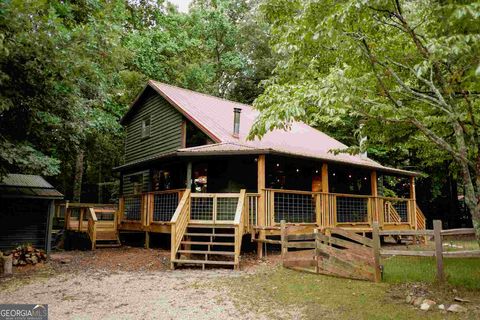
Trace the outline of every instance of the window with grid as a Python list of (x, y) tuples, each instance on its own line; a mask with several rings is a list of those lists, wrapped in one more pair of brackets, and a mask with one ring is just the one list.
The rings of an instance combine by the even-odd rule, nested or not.
[(315, 198), (309, 194), (275, 193), (274, 198), (274, 221), (277, 223), (284, 219), (287, 223), (311, 223), (315, 222)]
[(138, 221), (141, 220), (141, 197), (139, 196), (137, 197), (128, 197), (124, 199), (124, 216), (126, 220), (134, 220)]
[(341, 197), (336, 197), (337, 218), (337, 222), (368, 222), (368, 198)]
[(217, 197), (217, 214), (216, 218), (217, 220), (228, 221), (233, 221), (235, 217), (236, 210), (238, 202), (238, 198), (234, 197)]
[(155, 221), (170, 221), (178, 205), (179, 200), (178, 197), (178, 193), (174, 192), (175, 193), (155, 194), (154, 196), (153, 219)]
[(192, 197), (191, 200), (191, 220), (213, 220), (213, 198), (200, 198)]
[(395, 202), (392, 204), (401, 219), (402, 222), (406, 222), (408, 221), (408, 217), (407, 202), (405, 201), (397, 201), (399, 202)]

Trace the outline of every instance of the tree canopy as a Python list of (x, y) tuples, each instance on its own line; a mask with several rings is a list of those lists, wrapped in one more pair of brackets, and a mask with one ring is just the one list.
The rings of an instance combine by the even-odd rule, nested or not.
[[(450, 159), (454, 165), (452, 169), (463, 183), (466, 203), (473, 216), (476, 228), (480, 231), (480, 140), (478, 123), (480, 115), (480, 40), (480, 5), (474, 2), (400, 1), (293, 1), (269, 0), (262, 7), (271, 24), (273, 48), (280, 58), (274, 71), (274, 76), (267, 80), (266, 90), (255, 102), (255, 106), (263, 112), (251, 134), (259, 136), (274, 128), (286, 128), (292, 120), (302, 120), (327, 130), (352, 136), (352, 130), (369, 139), (364, 146), (373, 155), (385, 153), (405, 168), (421, 170), (423, 166), (442, 162)], [(346, 152), (360, 152), (360, 144), (355, 142)], [(338, 131), (338, 127), (347, 129)]]

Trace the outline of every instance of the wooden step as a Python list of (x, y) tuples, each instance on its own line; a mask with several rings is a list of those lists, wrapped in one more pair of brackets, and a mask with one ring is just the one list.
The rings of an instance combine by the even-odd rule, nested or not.
[(122, 245), (119, 243), (96, 243), (95, 246), (96, 248), (100, 248), (119, 247)]
[(203, 264), (216, 265), (235, 265), (235, 262), (233, 261), (219, 261), (199, 260), (190, 260), (176, 259), (172, 261), (173, 263), (186, 264), (198, 264), (205, 265)]
[(209, 224), (188, 224), (187, 228), (204, 228), (223, 229), (234, 229), (235, 227), (235, 225), (227, 225)]
[(106, 232), (102, 231), (97, 231), (96, 235), (96, 239), (98, 240), (102, 240), (109, 241), (107, 240), (116, 241), (118, 237), (118, 236), (116, 232), (114, 231), (110, 231)]
[(192, 233), (188, 232), (183, 235), (188, 236), (206, 236), (223, 237), (233, 237), (236, 235), (234, 234), (222, 234), (204, 233)]
[(206, 245), (225, 246), (233, 246), (236, 244), (233, 242), (212, 242), (194, 241), (187, 241), (183, 240), (182, 239), (181, 244), (201, 245)]
[(194, 254), (200, 254), (219, 255), (223, 255), (234, 256), (235, 254), (235, 252), (225, 251), (214, 251), (190, 250), (180, 250), (176, 251), (179, 253)]

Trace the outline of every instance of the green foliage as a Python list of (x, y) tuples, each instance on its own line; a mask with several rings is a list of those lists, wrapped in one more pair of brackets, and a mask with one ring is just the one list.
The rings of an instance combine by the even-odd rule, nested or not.
[[(452, 171), (463, 181), (466, 202), (476, 221), (480, 221), (480, 205), (477, 200), (480, 190), (480, 137), (478, 124), (480, 120), (479, 80), (480, 32), (480, 3), (472, 1), (457, 2), (356, 0), (340, 1), (300, 1), (268, 0), (261, 8), (271, 25), (272, 43), (275, 54), (279, 56), (273, 76), (266, 83), (266, 90), (253, 104), (262, 112), (251, 133), (252, 138), (275, 128), (287, 128), (292, 121), (303, 120), (354, 146), (345, 152), (357, 152), (364, 148), (374, 157), (387, 164), (432, 172), (450, 162), (455, 164)], [(354, 132), (368, 137), (367, 143), (360, 148), (359, 143), (351, 139)]]
[[(111, 169), (120, 164), (123, 154), (123, 131), (118, 121), (149, 78), (196, 90), (249, 102), (259, 93), (258, 83), (267, 77), (272, 67), (265, 23), (255, 21), (260, 17), (254, 13), (257, 1), (239, 0), (194, 1), (188, 14), (178, 12), (172, 5), (165, 1), (108, 1), (13, 0), (0, 2), (0, 176), (8, 172), (32, 173), (56, 176), (53, 183), (69, 197), (75, 172), (77, 154), (85, 152), (83, 184), (91, 190), (90, 185), (116, 179)], [(240, 29), (250, 31), (249, 36), (241, 36)], [(255, 45), (246, 44), (254, 38)]]

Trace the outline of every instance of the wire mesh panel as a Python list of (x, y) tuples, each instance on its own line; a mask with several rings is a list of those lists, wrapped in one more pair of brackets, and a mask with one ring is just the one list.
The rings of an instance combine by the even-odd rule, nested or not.
[(213, 197), (191, 197), (191, 214), (190, 219), (193, 220), (205, 220), (212, 221), (213, 219)]
[(115, 218), (115, 213), (113, 212), (98, 212), (96, 211), (97, 220), (102, 221), (113, 221)]
[(356, 222), (368, 222), (368, 198), (361, 198), (351, 197), (337, 196), (336, 200), (337, 216), (337, 222), (341, 223)]
[(238, 198), (236, 197), (217, 197), (216, 199), (217, 203), (216, 212), (216, 220), (225, 221), (232, 221), (234, 220), (237, 207), (238, 203)]
[(274, 221), (277, 223), (284, 219), (287, 223), (314, 223), (316, 218), (315, 213), (315, 198), (310, 194), (301, 194), (293, 193), (275, 192), (274, 197)]
[(153, 216), (153, 221), (170, 221), (178, 205), (179, 201), (179, 196), (177, 192), (171, 193), (163, 193), (154, 195)]
[(407, 201), (393, 201), (392, 204), (401, 219), (401, 222), (407, 222), (408, 220), (408, 205)]
[(126, 197), (124, 200), (124, 214), (125, 220), (131, 220), (140, 221), (141, 219), (141, 196), (135, 196), (133, 197)]

